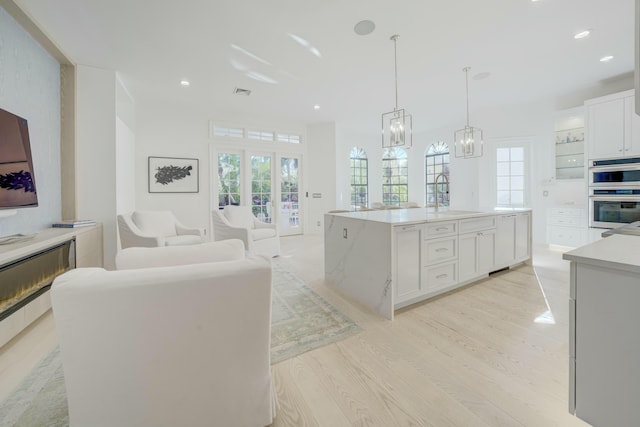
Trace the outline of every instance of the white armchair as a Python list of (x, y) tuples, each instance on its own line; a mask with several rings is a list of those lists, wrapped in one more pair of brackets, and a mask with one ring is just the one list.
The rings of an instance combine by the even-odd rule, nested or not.
[[(265, 426), (272, 423), (275, 415), (275, 397), (270, 369), (271, 261), (263, 257), (246, 258), (242, 242), (230, 241), (191, 246), (125, 249), (118, 254), (118, 268), (134, 268), (164, 264), (170, 266), (109, 271), (98, 268), (84, 268), (72, 270), (57, 277), (51, 288), (52, 305), (60, 345), (71, 426), (204, 426), (213, 424), (224, 426)], [(219, 262), (208, 260), (228, 259)]]
[(205, 229), (191, 228), (186, 227), (179, 222), (171, 211), (136, 211), (126, 214), (118, 215), (117, 220), (121, 246), (122, 250), (129, 247), (150, 247), (197, 244), (205, 241)]
[(252, 253), (272, 257), (280, 255), (280, 242), (278, 230), (276, 224), (270, 224), (259, 221), (253, 214), (250, 206), (225, 206), (223, 211), (216, 209), (212, 212), (213, 230), (213, 239), (217, 241), (229, 239), (239, 239), (243, 241), (248, 251)]

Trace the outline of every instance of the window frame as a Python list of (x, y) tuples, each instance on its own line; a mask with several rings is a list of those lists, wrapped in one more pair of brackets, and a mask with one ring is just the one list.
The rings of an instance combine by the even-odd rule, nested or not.
[[(451, 155), (449, 145), (443, 141), (438, 141), (431, 144), (427, 149), (424, 158), (425, 194), (425, 206), (435, 206), (435, 180), (440, 173), (435, 171), (429, 174), (429, 159), (434, 159), (434, 169), (437, 169), (437, 166), (441, 166), (442, 171), (445, 175), (449, 184), (443, 182), (438, 184), (440, 189), (439, 194), (444, 194), (441, 206), (450, 206), (450, 175)], [(430, 196), (429, 188), (433, 188), (433, 201), (430, 201), (429, 194)], [(429, 181), (432, 175), (433, 182)], [(444, 187), (447, 185), (448, 187), (445, 191)], [(440, 162), (437, 161), (441, 158)]]
[[(350, 187), (350, 207), (354, 210), (361, 206), (368, 207), (369, 200), (368, 183), (368, 157), (365, 150), (360, 147), (353, 147), (349, 155)], [(360, 203), (361, 201), (354, 200), (355, 194), (363, 194), (359, 191), (353, 191), (364, 188), (364, 203)], [(364, 177), (365, 184), (358, 184), (354, 182), (355, 175), (354, 173), (357, 169), (360, 173), (358, 175), (361, 179)], [(353, 161), (357, 161), (359, 165), (356, 167)], [(364, 169), (364, 176), (362, 172)], [(362, 165), (364, 162), (364, 168)]]
[[(504, 138), (495, 143), (494, 149), (492, 151), (492, 163), (493, 197), (495, 201), (494, 205), (497, 207), (510, 208), (530, 207), (532, 163), (531, 150), (532, 140), (529, 138)], [(521, 147), (523, 150), (523, 174), (518, 176), (523, 176), (523, 204), (518, 204), (508, 203), (510, 204), (499, 203), (498, 196), (498, 160), (497, 162), (498, 149), (512, 148)]]
[[(408, 157), (407, 150), (400, 147), (391, 147), (384, 150), (382, 158), (382, 196), (383, 204), (387, 205), (398, 206), (402, 203), (408, 202), (408, 183), (409, 179), (408, 164)], [(397, 169), (399, 174), (387, 173), (387, 171), (392, 172)], [(404, 192), (396, 191), (402, 188), (406, 188)], [(386, 164), (389, 162), (394, 162), (389, 165)], [(397, 182), (393, 182), (395, 176)], [(398, 200), (393, 200), (395, 196)], [(402, 172), (404, 169), (404, 175)], [(396, 153), (392, 156), (390, 155)]]

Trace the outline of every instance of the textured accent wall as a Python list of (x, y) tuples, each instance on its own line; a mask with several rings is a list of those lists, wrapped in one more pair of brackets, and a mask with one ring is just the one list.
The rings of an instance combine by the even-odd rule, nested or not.
[(4, 9), (0, 8), (0, 107), (28, 120), (39, 206), (35, 208), (19, 209), (15, 216), (0, 218), (0, 235), (22, 232), (34, 232), (50, 226), (52, 222), (59, 220), (61, 215), (60, 121), (60, 64), (17, 23)]

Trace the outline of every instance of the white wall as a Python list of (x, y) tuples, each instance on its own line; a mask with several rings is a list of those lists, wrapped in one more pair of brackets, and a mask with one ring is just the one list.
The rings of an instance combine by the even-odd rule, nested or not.
[(135, 170), (135, 134), (128, 125), (116, 116), (116, 201), (116, 213), (118, 214), (131, 212), (135, 209), (136, 201), (135, 186), (136, 173)]
[(0, 108), (7, 110), (28, 120), (29, 132), (34, 169), (34, 174), (39, 206), (34, 208), (19, 209), (15, 216), (0, 218), (0, 235), (22, 232), (33, 232), (50, 226), (52, 222), (61, 219), (60, 122), (60, 64), (40, 46), (4, 9), (0, 8)]
[[(184, 106), (168, 106), (160, 104), (136, 104), (136, 153), (135, 170), (136, 210), (171, 210), (181, 222), (188, 226), (206, 228), (210, 236), (210, 219), (212, 204), (213, 188), (210, 183), (211, 169), (211, 151), (219, 143), (209, 137), (209, 123), (212, 119), (216, 123), (269, 130), (274, 129), (304, 134), (304, 124), (282, 121), (265, 121), (261, 118), (235, 115), (225, 112), (192, 110)], [(148, 193), (148, 156), (159, 157), (194, 158), (199, 160), (199, 193)], [(310, 160), (303, 153), (303, 175), (309, 166)], [(263, 150), (270, 151), (265, 145)]]
[(79, 219), (91, 219), (103, 223), (103, 248), (105, 268), (114, 269), (114, 260), (117, 246), (116, 241), (116, 98), (116, 71), (103, 69), (77, 64), (76, 71), (76, 195), (77, 215)]
[[(307, 185), (305, 191), (309, 193), (306, 202), (307, 209), (305, 233), (322, 233), (324, 229), (324, 213), (336, 208), (337, 183), (336, 165), (336, 127), (334, 122), (309, 125), (307, 129), (307, 138), (308, 146), (306, 166)], [(322, 198), (313, 198), (314, 193), (320, 194)]]
[[(185, 108), (172, 108), (159, 105), (147, 105), (138, 105), (136, 112), (137, 122), (135, 174), (136, 210), (171, 210), (183, 224), (193, 227), (209, 228), (210, 204), (210, 191), (209, 178), (210, 170), (209, 153), (208, 122), (211, 118), (207, 112), (191, 111)], [(149, 193), (148, 156), (157, 157), (194, 158), (199, 160), (199, 193)]]
[(135, 103), (133, 98), (129, 93), (121, 80), (117, 77), (116, 86), (116, 189), (116, 210), (117, 214), (130, 212), (135, 209), (135, 201), (136, 197), (135, 188), (135, 131), (136, 127), (135, 108)]

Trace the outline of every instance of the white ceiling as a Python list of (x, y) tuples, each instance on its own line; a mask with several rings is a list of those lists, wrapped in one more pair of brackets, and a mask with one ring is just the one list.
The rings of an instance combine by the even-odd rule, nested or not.
[[(311, 122), (369, 119), (379, 122), (381, 113), (394, 109), (394, 48), (389, 36), (400, 34), (397, 46), (399, 105), (414, 115), (414, 130), (425, 130), (465, 120), (465, 82), (462, 67), (471, 66), (469, 83), (472, 120), (474, 109), (521, 103), (569, 94), (634, 71), (634, 0), (393, 0), (184, 0), (180, 2), (153, 0), (14, 0), (74, 63), (115, 69), (138, 103), (159, 102), (212, 112), (220, 110), (253, 116)], [(376, 22), (375, 32), (365, 37), (354, 34), (353, 26), (363, 18)], [(250, 98), (232, 94), (234, 86), (253, 90)], [(588, 27), (593, 33), (586, 39), (574, 40), (573, 34)], [(484, 71), (491, 73), (489, 78), (474, 81), (473, 76)], [(616, 57), (609, 63), (598, 62), (604, 54)], [(290, 35), (305, 39), (310, 46), (301, 46)], [(185, 89), (178, 84), (185, 77), (192, 85)], [(315, 47), (322, 56), (313, 55), (309, 47)], [(249, 75), (273, 81), (258, 81)]]

